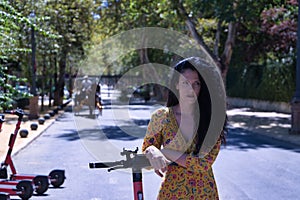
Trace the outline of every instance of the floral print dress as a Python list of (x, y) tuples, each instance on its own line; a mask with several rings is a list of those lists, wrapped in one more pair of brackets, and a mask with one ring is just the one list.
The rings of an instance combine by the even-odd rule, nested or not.
[(160, 189), (157, 200), (180, 200), (182, 199), (187, 200), (215, 200), (219, 199), (216, 185), (212, 169), (212, 165), (218, 154), (220, 149), (221, 141), (219, 140), (210, 152), (202, 158), (191, 153), (195, 147), (195, 140), (190, 144), (188, 144), (183, 136), (180, 132), (172, 108), (165, 107), (167, 108), (161, 108), (154, 112), (149, 123), (142, 147), (143, 152), (146, 148), (153, 145), (160, 149), (162, 147), (179, 151), (188, 154), (186, 161), (186, 168), (175, 164), (169, 165)]

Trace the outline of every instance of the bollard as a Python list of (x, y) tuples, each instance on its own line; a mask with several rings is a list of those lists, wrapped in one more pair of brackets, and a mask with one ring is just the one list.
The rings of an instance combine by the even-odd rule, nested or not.
[(38, 126), (38, 124), (34, 122), (34, 124), (33, 122), (30, 126), (31, 130), (37, 130)]
[(20, 137), (22, 138), (26, 138), (27, 137), (29, 133), (27, 129), (21, 129), (19, 132)]
[(52, 117), (55, 116), (55, 112), (53, 111), (49, 111), (49, 115)]
[(291, 119), (292, 121), (292, 125), (290, 133), (293, 134), (300, 134), (300, 102), (293, 102), (292, 105), (292, 115)]
[(38, 123), (41, 125), (43, 125), (45, 121), (46, 120), (42, 117), (41, 116), (38, 120)]
[(45, 114), (44, 117), (45, 121), (46, 120), (51, 118), (50, 114)]

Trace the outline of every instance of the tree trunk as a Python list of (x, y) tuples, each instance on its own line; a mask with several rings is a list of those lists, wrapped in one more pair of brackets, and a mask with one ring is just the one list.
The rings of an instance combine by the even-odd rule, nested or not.
[[(178, 8), (179, 12), (184, 18), (186, 22), (188, 28), (192, 36), (201, 47), (203, 47), (212, 58), (220, 69), (221, 73), (224, 83), (226, 83), (226, 77), (231, 59), (236, 31), (236, 25), (234, 22), (230, 22), (228, 26), (228, 33), (227, 38), (223, 52), (221, 58), (217, 55), (211, 52), (207, 45), (205, 43), (203, 39), (196, 29), (196, 26), (192, 19), (189, 17), (185, 9), (181, 0), (179, 0), (177, 8)], [(216, 43), (215, 46), (217, 45)]]
[(232, 22), (231, 21), (228, 25), (228, 31), (227, 38), (225, 43), (225, 47), (223, 52), (221, 58), (223, 64), (222, 75), (223, 79), (226, 80), (226, 78), (230, 63), (232, 56), (233, 49), (234, 45), (236, 30), (236, 23)]
[[(147, 64), (147, 67), (143, 68), (143, 79), (146, 80), (147, 80), (155, 84), (153, 88), (154, 96), (157, 100), (161, 101), (164, 100), (164, 95), (165, 89), (160, 85), (161, 79), (156, 69), (150, 62), (147, 49), (141, 49), (140, 48), (139, 53), (141, 64)], [(143, 41), (146, 42), (146, 40)]]
[(221, 29), (221, 21), (219, 20), (217, 24), (217, 29), (215, 38), (214, 49), (214, 54), (217, 56), (215, 57), (219, 57), (219, 45), (220, 41)]
[(63, 89), (65, 84), (65, 80), (66, 64), (66, 59), (67, 55), (66, 51), (65, 51), (62, 56), (59, 62), (59, 70), (58, 79), (57, 83), (55, 87), (54, 98), (54, 104), (55, 106), (62, 105), (63, 101)]
[(139, 51), (139, 55), (141, 63), (142, 64), (146, 64), (150, 62), (149, 60), (148, 53), (147, 49), (145, 48), (143, 49), (137, 50)]
[(177, 7), (179, 11), (179, 12), (185, 20), (185, 22), (192, 36), (200, 46), (206, 50), (207, 52), (212, 58), (220, 69), (222, 68), (218, 57), (212, 53), (208, 46), (205, 44), (204, 40), (198, 32), (196, 28), (196, 26), (192, 19), (189, 17), (185, 9), (181, 0), (180, 0)]
[[(160, 86), (159, 84), (161, 80), (155, 68), (150, 62), (148, 55), (148, 51), (147, 48), (142, 49), (138, 50), (141, 63), (142, 64), (148, 64), (146, 68), (145, 66), (143, 69), (143, 79), (146, 80), (147, 80), (155, 84), (155, 85), (159, 85), (159, 86), (160, 87), (153, 87), (154, 93), (156, 96), (157, 100), (162, 100), (164, 91), (164, 88)], [(142, 43), (144, 44), (148, 42), (147, 37), (146, 39), (144, 35), (142, 37)], [(146, 46), (148, 45), (144, 45), (142, 46)], [(150, 80), (149, 78), (150, 76)]]

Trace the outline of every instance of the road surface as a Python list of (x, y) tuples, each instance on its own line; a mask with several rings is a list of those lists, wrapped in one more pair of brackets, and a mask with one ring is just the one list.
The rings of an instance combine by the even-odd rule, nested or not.
[[(133, 200), (132, 189), (132, 181), (130, 171), (113, 171), (109, 173), (104, 169), (89, 169), (88, 163), (102, 159), (112, 160), (112, 154), (103, 153), (104, 149), (113, 146), (116, 153), (124, 147), (133, 149), (141, 146), (143, 135), (136, 134), (130, 135), (124, 133), (135, 123), (134, 129), (143, 132), (147, 124), (151, 112), (154, 108), (150, 106), (140, 106), (136, 105), (130, 107), (130, 113), (129, 118), (123, 121), (113, 119), (112, 109), (108, 107), (98, 119), (91, 119), (83, 115), (75, 117), (72, 112), (66, 112), (36, 140), (12, 158), (19, 173), (47, 174), (53, 169), (65, 169), (67, 178), (61, 188), (51, 188), (42, 196), (32, 196), (33, 200), (51, 200), (56, 199), (75, 200)], [(263, 200), (267, 199), (286, 200), (299, 200), (300, 186), (300, 148), (295, 146), (236, 128), (230, 128), (226, 147), (222, 147), (219, 155), (213, 167), (221, 200)], [(145, 200), (155, 199), (159, 187), (160, 179), (153, 173), (145, 170), (143, 175)], [(116, 155), (115, 161), (122, 157)], [(11, 199), (18, 199), (17, 196)], [(122, 110), (122, 106), (118, 109)]]

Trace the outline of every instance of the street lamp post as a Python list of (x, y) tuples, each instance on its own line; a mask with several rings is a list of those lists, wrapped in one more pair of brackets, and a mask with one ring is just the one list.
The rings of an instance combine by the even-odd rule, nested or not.
[[(36, 77), (35, 60), (35, 53), (36, 49), (35, 40), (35, 33), (34, 26), (32, 23), (31, 28), (31, 48), (32, 52), (31, 57), (31, 77), (32, 81), (31, 82), (31, 86), (30, 91), (33, 96), (36, 96)], [(33, 23), (35, 18), (35, 14), (33, 11), (31, 14), (30, 12), (30, 17), (32, 20)]]
[(31, 93), (33, 97), (30, 98), (30, 103), (29, 107), (30, 113), (29, 118), (34, 119), (38, 118), (38, 98), (36, 88), (36, 64), (35, 60), (36, 54), (35, 33), (34, 24), (33, 25), (35, 18), (35, 13), (33, 12), (31, 12), (29, 16), (32, 21), (31, 30), (31, 48), (32, 52), (31, 57), (31, 82), (30, 93)]
[(300, 5), (298, 5), (298, 16), (297, 35), (297, 54), (296, 73), (296, 90), (292, 100), (292, 105), (291, 109), (292, 113), (291, 119), (292, 124), (291, 125), (291, 133), (294, 134), (300, 134), (300, 23), (299, 25), (300, 19)]

